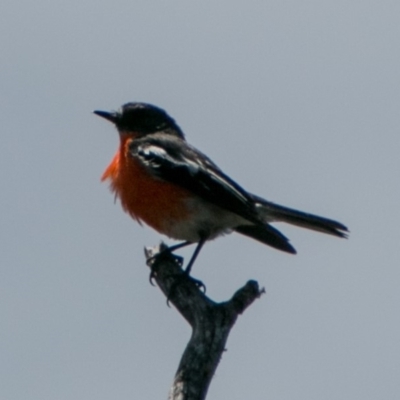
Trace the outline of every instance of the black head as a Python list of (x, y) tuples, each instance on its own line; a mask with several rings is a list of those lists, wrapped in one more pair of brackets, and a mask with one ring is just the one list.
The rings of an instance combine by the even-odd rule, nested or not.
[(171, 117), (162, 109), (152, 105), (144, 103), (127, 103), (117, 112), (94, 111), (94, 113), (114, 123), (119, 131), (128, 133), (133, 132), (143, 135), (159, 132), (163, 132), (177, 136), (183, 139), (184, 137), (183, 133), (179, 127)]

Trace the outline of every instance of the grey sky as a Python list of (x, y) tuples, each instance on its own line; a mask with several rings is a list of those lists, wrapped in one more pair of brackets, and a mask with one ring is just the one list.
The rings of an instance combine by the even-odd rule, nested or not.
[(333, 218), (348, 224), (352, 234), (347, 241), (279, 224), (299, 252), (297, 256), (287, 255), (235, 234), (206, 245), (193, 269), (194, 276), (204, 281), (212, 299), (224, 300), (249, 279), (257, 279), (268, 292), (240, 318), (229, 339), (227, 350), (210, 388), (209, 399), (342, 399), (398, 399), (400, 395), (399, 248), (400, 96), (400, 3), (392, 1), (176, 1), (3, 1), (0, 7), (0, 110), (2, 123), (0, 217), (0, 400), (60, 400), (151, 399), (166, 398), (177, 364), (191, 331), (175, 310), (167, 308), (159, 290), (149, 285), (142, 248), (159, 242), (161, 236), (148, 228), (141, 228), (123, 213), (99, 177), (111, 159), (119, 142), (112, 126), (90, 113), (95, 109), (115, 109), (127, 101), (147, 101), (166, 109), (184, 130), (189, 141), (213, 158), (216, 163), (247, 189), (279, 203)]

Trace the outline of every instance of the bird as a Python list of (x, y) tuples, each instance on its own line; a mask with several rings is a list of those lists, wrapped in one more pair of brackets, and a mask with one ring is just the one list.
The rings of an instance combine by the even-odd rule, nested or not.
[(117, 111), (105, 111), (95, 110), (94, 114), (107, 120), (114, 124), (119, 134), (119, 147), (114, 157), (101, 177), (101, 181), (109, 181), (111, 190), (120, 201), (123, 209), (138, 223), (143, 223), (172, 239), (183, 242), (169, 247), (169, 252), (191, 244), (197, 245), (184, 271), (188, 277), (193, 265), (204, 244), (220, 236), (235, 232), (287, 253), (296, 254), (296, 250), (290, 243), (287, 237), (270, 223), (282, 222), (343, 238), (347, 238), (348, 228), (340, 222), (280, 205), (248, 192), (220, 169), (209, 157), (188, 143), (182, 130), (175, 121), (166, 111), (152, 104), (141, 102), (130, 102), (125, 104)]

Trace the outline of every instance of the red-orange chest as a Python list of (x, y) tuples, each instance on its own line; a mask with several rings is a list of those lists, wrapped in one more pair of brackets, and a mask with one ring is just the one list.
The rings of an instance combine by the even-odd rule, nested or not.
[(162, 180), (154, 176), (133, 156), (129, 153), (129, 145), (133, 139), (127, 138), (121, 141), (121, 146), (114, 158), (103, 174), (102, 180), (110, 179), (111, 183), (110, 188), (120, 199), (123, 209), (139, 222), (143, 221), (161, 233), (169, 234), (166, 230), (168, 226), (186, 219), (189, 215), (188, 204), (187, 200), (191, 193), (180, 187)]

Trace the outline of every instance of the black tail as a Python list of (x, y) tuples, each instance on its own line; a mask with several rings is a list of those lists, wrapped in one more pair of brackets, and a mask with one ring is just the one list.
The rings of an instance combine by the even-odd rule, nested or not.
[(254, 196), (255, 201), (260, 205), (260, 213), (265, 217), (266, 221), (270, 222), (274, 221), (279, 222), (285, 222), (290, 224), (317, 231), (343, 238), (347, 237), (348, 228), (344, 225), (336, 221), (326, 218), (292, 209), (272, 203), (258, 197)]
[(270, 246), (275, 248), (292, 254), (296, 254), (296, 251), (287, 238), (275, 228), (270, 225), (266, 224), (261, 224), (259, 225), (244, 225), (236, 227), (235, 230), (237, 232), (250, 237)]

